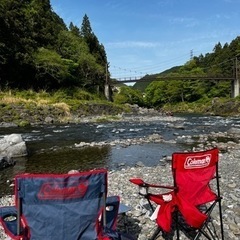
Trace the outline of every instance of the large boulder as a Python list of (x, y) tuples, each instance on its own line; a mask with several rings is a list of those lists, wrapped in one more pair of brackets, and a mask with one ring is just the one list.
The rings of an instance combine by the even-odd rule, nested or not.
[(13, 158), (26, 156), (27, 154), (27, 149), (26, 144), (23, 140), (21, 134), (10, 134), (12, 135), (7, 135), (0, 139), (0, 168), (6, 167), (14, 164), (14, 162)]

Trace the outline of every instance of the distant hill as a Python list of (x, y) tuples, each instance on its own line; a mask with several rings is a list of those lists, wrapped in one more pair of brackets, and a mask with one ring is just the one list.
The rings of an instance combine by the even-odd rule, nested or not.
[(175, 66), (171, 68), (164, 71), (160, 73), (148, 75), (149, 74), (145, 75), (142, 79), (141, 77), (141, 81), (137, 82), (133, 85), (133, 88), (142, 91), (140, 92), (144, 92), (146, 88), (151, 82), (156, 80), (157, 78), (157, 77), (169, 74), (170, 73), (174, 73), (178, 71), (181, 66)]

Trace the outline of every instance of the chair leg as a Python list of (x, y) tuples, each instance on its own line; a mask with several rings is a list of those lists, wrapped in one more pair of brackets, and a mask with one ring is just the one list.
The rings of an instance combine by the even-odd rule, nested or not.
[(221, 232), (221, 236), (222, 238), (220, 239), (224, 240), (224, 235), (223, 224), (222, 209), (221, 203), (221, 199), (220, 198), (218, 203), (219, 205), (219, 210), (220, 222)]
[[(210, 240), (214, 240), (216, 239), (221, 240), (219, 239), (224, 240), (223, 224), (222, 215), (221, 203), (221, 199), (217, 199), (219, 200), (217, 201), (211, 205), (211, 206), (205, 213), (209, 215), (209, 219), (208, 219), (206, 224), (200, 229), (194, 239), (195, 240), (196, 240), (200, 239), (201, 235), (204, 235), (206, 239)], [(221, 239), (219, 234), (217, 234), (217, 232), (210, 216), (213, 210), (217, 203), (218, 201), (219, 207), (219, 211), (221, 234)]]
[(180, 238), (180, 234), (179, 230), (180, 232), (179, 225), (179, 215), (177, 210), (172, 214), (174, 214), (173, 218), (174, 216), (176, 227), (175, 225), (176, 230), (177, 240), (181, 239)]
[(126, 232), (128, 232), (128, 228), (127, 219), (126, 220), (127, 216), (126, 213), (122, 213), (123, 222), (124, 226)]
[(148, 240), (156, 240), (158, 237), (161, 231), (162, 233), (162, 235), (163, 239), (168, 240), (173, 240), (174, 234), (174, 230), (170, 231), (172, 232), (167, 233), (163, 231), (162, 231), (160, 227), (157, 227), (154, 232), (150, 239)]
[(149, 240), (155, 240), (158, 236), (161, 231), (161, 230), (158, 226)]

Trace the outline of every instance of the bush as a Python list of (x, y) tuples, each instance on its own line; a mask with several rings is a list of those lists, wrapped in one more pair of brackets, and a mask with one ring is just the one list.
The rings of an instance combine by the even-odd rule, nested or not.
[(126, 104), (124, 103), (133, 104), (131, 105), (136, 104), (139, 106), (144, 106), (144, 102), (142, 94), (139, 90), (136, 90), (132, 88), (125, 86), (127, 87), (122, 87), (120, 88), (120, 92), (114, 96), (114, 102), (117, 104)]

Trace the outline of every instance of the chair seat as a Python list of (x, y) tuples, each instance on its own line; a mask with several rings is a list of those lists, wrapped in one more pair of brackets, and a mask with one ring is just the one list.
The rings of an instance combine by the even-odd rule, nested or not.
[(119, 208), (118, 215), (125, 214), (132, 209), (132, 208), (124, 204), (120, 203)]

